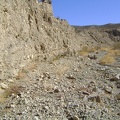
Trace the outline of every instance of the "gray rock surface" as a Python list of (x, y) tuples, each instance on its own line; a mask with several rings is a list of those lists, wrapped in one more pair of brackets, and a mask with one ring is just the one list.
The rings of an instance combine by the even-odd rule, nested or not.
[(103, 65), (99, 64), (99, 60), (107, 54), (107, 51), (101, 50), (91, 51), (88, 56), (83, 56), (79, 54), (80, 50), (86, 46), (90, 48), (94, 46), (111, 45), (120, 40), (119, 35), (119, 25), (110, 25), (98, 27), (81, 27), (77, 28), (69, 25), (66, 20), (59, 19), (53, 16), (52, 7), (50, 4), (33, 0), (1, 0), (0, 5), (0, 47), (0, 110), (0, 120), (119, 120), (120, 116), (120, 81), (119, 77), (120, 73), (119, 59), (117, 58), (115, 63), (111, 65)]

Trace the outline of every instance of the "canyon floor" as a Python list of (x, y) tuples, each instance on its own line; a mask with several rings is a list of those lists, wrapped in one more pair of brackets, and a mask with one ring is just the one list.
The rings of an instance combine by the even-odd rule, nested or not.
[(120, 24), (108, 24), (100, 26), (93, 25), (91, 26), (72, 26), (64, 19), (58, 17), (56, 18), (53, 14), (52, 4), (46, 2), (40, 2), (36, 0), (1, 0), (0, 3), (0, 70), (0, 120), (120, 120)]
[[(5, 90), (3, 95), (1, 95), (0, 100), (1, 101), (0, 106), (0, 120), (120, 120), (120, 56), (119, 58), (120, 53), (120, 49), (112, 49), (105, 47), (103, 48), (97, 48), (90, 51), (86, 51), (82, 50), (77, 54), (73, 56), (66, 55), (62, 56), (58, 56), (51, 61), (34, 61), (29, 64), (24, 68), (21, 71), (17, 77), (13, 79), (10, 79), (5, 83), (1, 85)], [(110, 54), (111, 58), (107, 59), (108, 58), (104, 57)], [(8, 82), (10, 87), (8, 89), (7, 87)], [(112, 57), (113, 53), (117, 55)], [(114, 58), (115, 61), (111, 60)]]

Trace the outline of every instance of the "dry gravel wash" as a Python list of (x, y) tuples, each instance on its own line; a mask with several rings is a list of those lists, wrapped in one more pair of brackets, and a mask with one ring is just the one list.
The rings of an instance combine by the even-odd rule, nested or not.
[[(32, 63), (22, 72), (23, 76), (19, 76), (19, 78), (14, 79), (17, 85), (22, 86), (23, 91), (16, 93), (18, 94), (13, 94), (8, 97), (6, 101), (0, 104), (0, 120), (120, 120), (120, 67), (115, 67), (114, 65), (104, 66), (98, 64), (99, 59), (102, 54), (100, 53), (96, 53), (97, 59), (91, 59), (87, 57), (83, 57), (78, 55), (74, 56), (65, 56), (60, 58), (53, 61), (45, 62), (46, 61), (36, 63), (36, 66)], [(29, 67), (33, 65), (35, 67)]]

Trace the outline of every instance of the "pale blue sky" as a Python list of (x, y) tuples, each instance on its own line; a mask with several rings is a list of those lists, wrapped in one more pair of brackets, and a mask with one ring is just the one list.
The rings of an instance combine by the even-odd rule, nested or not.
[(120, 0), (52, 0), (53, 10), (55, 18), (56, 17), (60, 17), (62, 19), (66, 19), (69, 23), (71, 25), (81, 25), (79, 26), (86, 25), (99, 25), (111, 23), (120, 23)]

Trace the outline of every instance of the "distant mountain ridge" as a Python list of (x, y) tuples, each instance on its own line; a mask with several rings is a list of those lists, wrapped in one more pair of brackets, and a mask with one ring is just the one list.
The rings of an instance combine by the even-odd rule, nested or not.
[[(96, 25), (82, 26), (71, 26), (74, 27), (77, 34), (79, 34), (84, 31), (85, 32), (92, 35), (93, 36), (97, 37), (98, 35), (99, 37), (100, 38), (95, 38), (97, 39), (101, 39), (101, 41), (102, 43), (102, 39), (106, 39), (106, 40), (104, 41), (108, 42), (106, 41), (107, 39), (110, 43), (110, 41), (120, 42), (120, 24), (107, 24), (103, 25)], [(100, 33), (101, 34), (101, 38), (100, 37)], [(95, 33), (98, 32), (99, 34)], [(108, 39), (110, 39), (109, 41)]]

